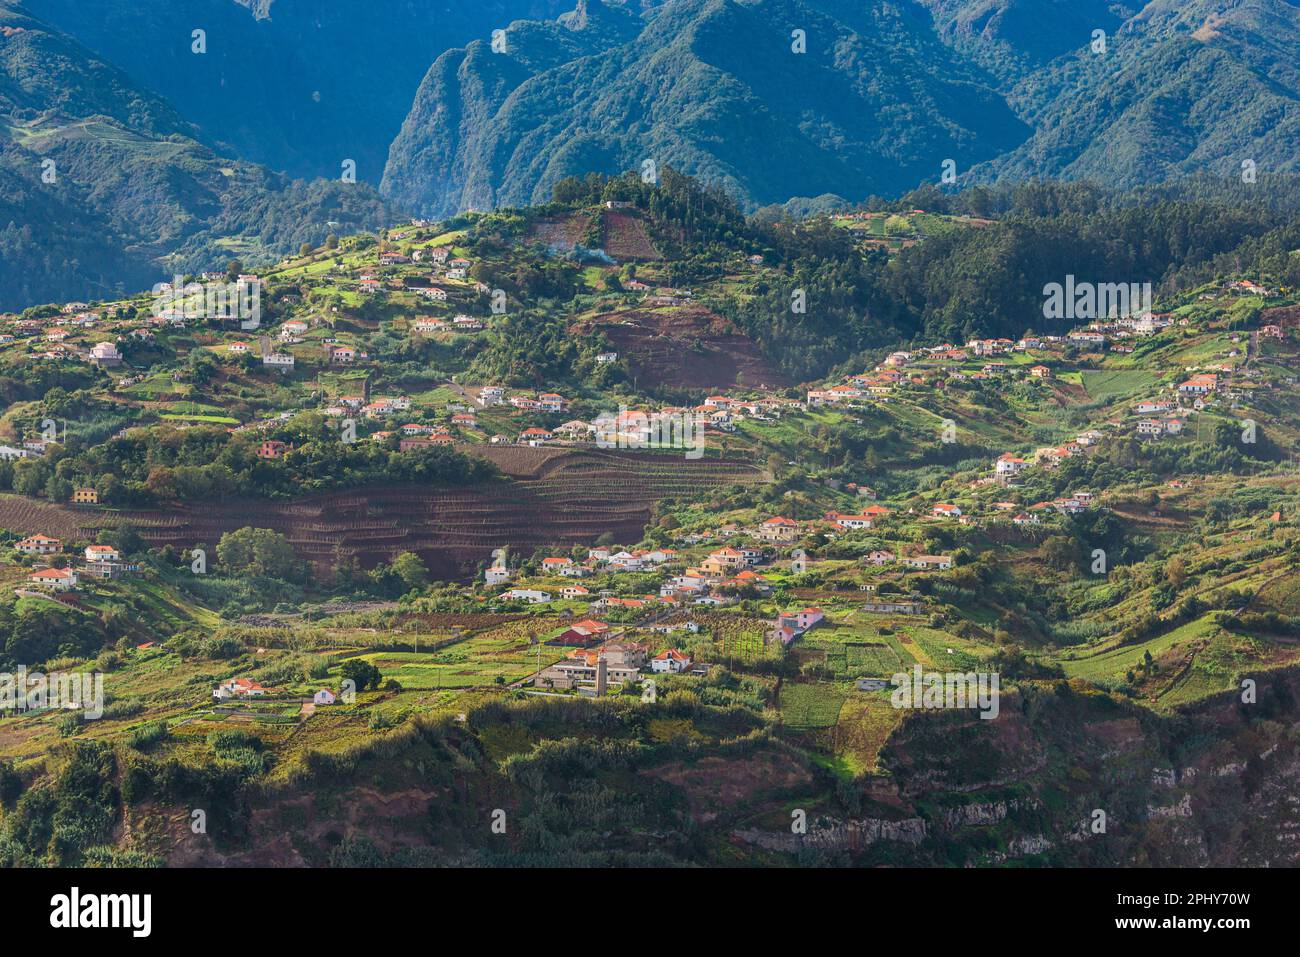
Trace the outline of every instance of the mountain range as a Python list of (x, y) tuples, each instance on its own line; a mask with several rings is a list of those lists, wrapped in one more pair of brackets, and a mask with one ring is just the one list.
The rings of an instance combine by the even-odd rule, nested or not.
[[(834, 0), (765, 0), (755, 4), (724, 0), (674, 0), (640, 16), (625, 6), (581, 0), (575, 12), (550, 23), (515, 23), (506, 34), (505, 53), (495, 53), (485, 40), (442, 55), (429, 71), (389, 156), (382, 188), (386, 195), (411, 207), (438, 213), (543, 200), (557, 180), (592, 169), (608, 172), (640, 167), (646, 159), (681, 169), (745, 198), (753, 205), (824, 193), (861, 198), (871, 193), (900, 193), (935, 173), (943, 157), (968, 156), (984, 161), (1015, 147), (1031, 133), (989, 86), (985, 71), (958, 57), (906, 6)], [(808, 52), (795, 53), (795, 30), (802, 30)]]
[(579, 0), (576, 11), (550, 23), (515, 23), (497, 53), (486, 39), (443, 54), (429, 70), (389, 155), (382, 187), (387, 196), (412, 208), (438, 213), (543, 200), (556, 180), (593, 169), (611, 173), (653, 159), (727, 188), (749, 208), (830, 193), (852, 202), (941, 180), (946, 165), (960, 184), (1044, 177), (1094, 180), (1107, 186), (1128, 187), (1199, 173), (1236, 177), (1246, 160), (1269, 172), (1295, 172), (1300, 155), (1300, 90), (1292, 51), (1300, 47), (1300, 8), (1294, 0), (1157, 0), (1144, 6), (1091, 0), (931, 0), (865, 4), (843, 0), (673, 0), (647, 8), (598, 0)]
[[(376, 190), (383, 158), (432, 53), (516, 14), (547, 15), (559, 0), (494, 0), (463, 11), (412, 2), (389, 4), (384, 17), (374, 17), (364, 2), (177, 0), (98, 4), (92, 17), (80, 3), (35, 0), (0, 5), (0, 309), (60, 299), (96, 299), (152, 284), (175, 273), (217, 267), (233, 257), (255, 266), (304, 243), (321, 244), (329, 233), (374, 228), (400, 215)], [(355, 170), (355, 183), (343, 179), (346, 168)]]
[(178, 269), (209, 268), (233, 257), (255, 264), (334, 232), (373, 227), (410, 213), (433, 216), (546, 201), (554, 185), (567, 176), (672, 167), (728, 191), (748, 213), (766, 206), (805, 211), (892, 195), (947, 178), (951, 188), (1038, 178), (1085, 179), (1116, 188), (1168, 182), (1196, 174), (1236, 181), (1248, 167), (1261, 175), (1300, 171), (1300, 0), (784, 0), (489, 0), (471, 5), (394, 0), (379, 15), (362, 0), (102, 0), (92, 16), (78, 0), (0, 0), (0, 309), (148, 284)]

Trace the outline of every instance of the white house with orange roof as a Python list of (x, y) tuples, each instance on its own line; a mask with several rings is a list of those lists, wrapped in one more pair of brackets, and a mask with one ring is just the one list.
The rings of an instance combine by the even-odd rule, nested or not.
[(995, 462), (995, 474), (999, 480), (1005, 482), (1011, 480), (1030, 465), (1024, 458), (1009, 452), (1000, 456)]
[(268, 689), (252, 679), (244, 678), (233, 678), (220, 683), (213, 691), (213, 697), (217, 699), (225, 699), (233, 697), (263, 697), (268, 693)]
[(20, 540), (15, 543), (15, 547), (20, 553), (42, 555), (53, 554), (61, 550), (62, 544), (59, 539), (38, 534)]
[(865, 512), (854, 514), (836, 512), (828, 513), (826, 519), (840, 529), (849, 530), (868, 529), (872, 528), (876, 520), (874, 516)]
[(669, 649), (653, 657), (650, 662), (651, 670), (656, 673), (679, 673), (689, 668), (693, 661), (687, 653), (674, 649)]
[(700, 564), (700, 569), (712, 576), (720, 576), (745, 567), (749, 564), (744, 554), (739, 550), (728, 546), (713, 552)]
[(79, 582), (76, 572), (69, 568), (61, 569), (49, 568), (30, 573), (27, 577), (28, 582), (36, 586), (60, 592), (74, 590)]
[(1194, 375), (1179, 385), (1177, 390), (1184, 395), (1206, 395), (1218, 389), (1218, 378), (1216, 374), (1205, 373)]

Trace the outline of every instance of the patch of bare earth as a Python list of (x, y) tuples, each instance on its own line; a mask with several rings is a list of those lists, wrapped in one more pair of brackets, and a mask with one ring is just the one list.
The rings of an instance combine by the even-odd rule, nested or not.
[(644, 222), (637, 214), (624, 211), (612, 210), (605, 212), (603, 220), (604, 234), (603, 249), (612, 257), (621, 261), (636, 260), (647, 261), (660, 260), (664, 258), (649, 236)]
[(528, 242), (538, 242), (544, 245), (553, 253), (565, 253), (571, 251), (583, 238), (594, 222), (589, 214), (572, 214), (565, 216), (537, 220), (532, 224), (527, 237)]
[(719, 810), (754, 804), (766, 793), (809, 784), (812, 779), (806, 768), (794, 758), (781, 753), (768, 751), (736, 758), (710, 756), (691, 763), (673, 762), (645, 772), (650, 775), (680, 788), (685, 792), (692, 816), (702, 824), (718, 818)]
[(637, 308), (602, 314), (574, 324), (571, 331), (577, 334), (602, 333), (626, 361), (640, 386), (697, 389), (723, 389), (739, 385), (751, 388), (778, 388), (793, 384), (763, 356), (756, 343), (725, 318), (701, 306), (687, 306), (666, 311)]

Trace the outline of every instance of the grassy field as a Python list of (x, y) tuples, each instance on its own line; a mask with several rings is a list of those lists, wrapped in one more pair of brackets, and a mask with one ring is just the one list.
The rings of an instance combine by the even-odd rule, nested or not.
[(853, 776), (871, 773), (878, 769), (880, 752), (903, 719), (905, 712), (891, 706), (887, 692), (873, 694), (856, 692), (844, 699), (834, 731), (834, 753), (844, 770)]
[(463, 639), (434, 651), (418, 652), (378, 651), (356, 656), (377, 666), (385, 679), (394, 679), (406, 690), (429, 690), (478, 687), (513, 682), (525, 677), (541, 667), (546, 667), (562, 659), (566, 651), (554, 646), (529, 644), (528, 622), (514, 622)]
[(1084, 370), (1081, 375), (1081, 382), (1090, 397), (1097, 401), (1110, 401), (1120, 397), (1151, 391), (1158, 385), (1158, 378), (1152, 373), (1141, 370)]
[(851, 684), (844, 682), (818, 682), (796, 683), (786, 682), (781, 689), (781, 715), (785, 726), (795, 730), (829, 728), (837, 723), (841, 707), (851, 692)]

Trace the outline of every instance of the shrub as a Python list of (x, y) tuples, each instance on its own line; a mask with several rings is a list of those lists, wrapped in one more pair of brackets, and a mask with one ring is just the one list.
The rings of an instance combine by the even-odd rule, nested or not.
[(170, 734), (167, 722), (163, 721), (141, 726), (134, 731), (128, 740), (129, 746), (138, 751), (148, 751), (169, 738)]

